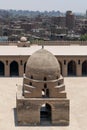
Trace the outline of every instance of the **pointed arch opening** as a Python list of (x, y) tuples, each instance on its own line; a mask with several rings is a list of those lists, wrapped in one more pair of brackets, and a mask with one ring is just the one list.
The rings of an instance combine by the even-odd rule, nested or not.
[(70, 61), (68, 64), (68, 70), (67, 68), (68, 72), (68, 76), (76, 76), (76, 65), (75, 61)]
[(19, 76), (19, 67), (17, 62), (16, 61), (12, 61), (14, 62), (11, 62), (10, 67), (10, 76)]
[(82, 64), (82, 76), (87, 76), (87, 61), (84, 61)]
[(52, 111), (51, 106), (47, 103), (45, 104), (43, 104), (40, 109), (40, 123), (43, 124), (47, 124), (51, 123), (51, 117), (52, 119), (51, 115), (52, 117)]
[(4, 76), (5, 72), (5, 67), (4, 63), (0, 61), (0, 76)]

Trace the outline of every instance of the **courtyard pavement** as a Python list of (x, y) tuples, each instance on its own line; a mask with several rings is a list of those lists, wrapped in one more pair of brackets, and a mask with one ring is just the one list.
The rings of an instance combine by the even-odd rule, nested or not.
[(47, 126), (42, 127), (36, 126), (33, 127), (29, 126), (17, 126), (16, 123), (15, 109), (16, 107), (16, 97), (17, 85), (21, 85), (23, 81), (23, 79), (21, 78), (0, 78), (0, 130), (34, 130), (87, 130), (87, 77), (79, 77), (73, 78), (75, 77), (72, 77), (68, 78), (64, 78), (65, 84), (66, 86), (66, 90), (68, 99), (70, 99), (70, 125), (68, 126)]

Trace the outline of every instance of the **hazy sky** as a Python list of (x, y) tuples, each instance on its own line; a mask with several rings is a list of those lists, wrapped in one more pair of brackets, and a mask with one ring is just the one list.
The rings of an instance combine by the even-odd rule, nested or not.
[(15, 9), (20, 10), (18, 9), (27, 10), (35, 10), (33, 11), (37, 10), (42, 11), (46, 10), (48, 11), (57, 10), (55, 11), (60, 10), (62, 12), (64, 12), (68, 10), (72, 10), (74, 12), (85, 12), (87, 8), (87, 0), (0, 0), (0, 9)]

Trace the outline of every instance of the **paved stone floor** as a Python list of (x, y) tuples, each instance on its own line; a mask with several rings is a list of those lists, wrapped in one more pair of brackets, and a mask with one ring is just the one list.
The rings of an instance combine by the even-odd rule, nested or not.
[(17, 84), (22, 84), (23, 81), (22, 78), (0, 78), (0, 130), (33, 130), (57, 130), (87, 130), (87, 77), (80, 77), (74, 78), (70, 77), (72, 78), (65, 78), (65, 83), (66, 87), (67, 95), (70, 100), (70, 125), (68, 126), (62, 126), (64, 127), (58, 126), (54, 127), (56, 126), (41, 127), (35, 126), (36, 127), (26, 126), (18, 126), (16, 125), (15, 114), (15, 109), (14, 109), (16, 106), (16, 96)]

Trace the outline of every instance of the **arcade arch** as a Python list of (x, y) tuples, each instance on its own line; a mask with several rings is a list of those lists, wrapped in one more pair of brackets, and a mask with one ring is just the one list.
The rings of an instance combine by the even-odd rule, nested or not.
[(0, 76), (4, 76), (5, 70), (5, 66), (3, 62), (1, 60), (0, 63)]
[(82, 76), (87, 76), (87, 60), (83, 62), (82, 65)]
[(72, 60), (68, 63), (67, 68), (68, 74), (67, 72), (68, 76), (76, 76), (76, 62)]
[(19, 76), (19, 66), (17, 62), (16, 61), (12, 61), (10, 64), (10, 76)]

